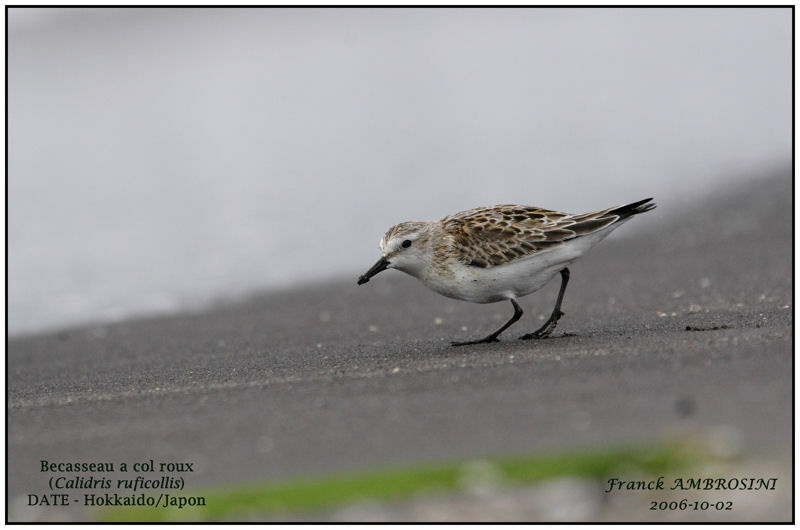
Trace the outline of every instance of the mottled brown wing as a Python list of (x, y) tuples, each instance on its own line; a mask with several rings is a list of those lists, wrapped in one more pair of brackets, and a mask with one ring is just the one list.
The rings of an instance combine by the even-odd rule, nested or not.
[(452, 237), (452, 247), (461, 262), (472, 266), (485, 268), (510, 262), (562, 244), (566, 241), (604, 228), (618, 220), (619, 216), (611, 213), (612, 209), (577, 216), (535, 207), (514, 205), (503, 205), (482, 208), (461, 212), (443, 219), (444, 230)]

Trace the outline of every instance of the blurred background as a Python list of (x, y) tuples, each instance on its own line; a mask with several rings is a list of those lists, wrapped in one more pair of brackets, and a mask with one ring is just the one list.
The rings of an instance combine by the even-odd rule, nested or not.
[[(8, 10), (8, 332), (14, 335), (97, 321), (188, 310), (255, 292), (350, 275), (354, 281), (378, 256), (377, 241), (388, 227), (400, 221), (434, 219), (475, 206), (511, 202), (582, 212), (655, 196), (663, 213), (749, 179), (759, 179), (791, 164), (791, 11), (787, 9), (345, 9), (72, 9), (12, 8)], [(616, 234), (635, 233), (645, 222)]]

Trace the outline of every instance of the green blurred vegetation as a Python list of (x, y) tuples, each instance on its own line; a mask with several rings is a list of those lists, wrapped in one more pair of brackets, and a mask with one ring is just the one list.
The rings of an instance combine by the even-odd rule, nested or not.
[(165, 492), (170, 494), (205, 497), (205, 506), (183, 507), (132, 507), (103, 509), (96, 513), (98, 519), (107, 522), (227, 521), (263, 519), (269, 517), (279, 519), (281, 515), (304, 513), (366, 500), (397, 500), (431, 492), (454, 492), (482, 482), (511, 486), (515, 484), (528, 484), (545, 479), (569, 476), (584, 477), (603, 481), (620, 474), (650, 477), (695, 466), (708, 456), (695, 445), (679, 442), (672, 442), (650, 447), (622, 447), (606, 450), (595, 450), (513, 456), (488, 457), (403, 468), (395, 468), (352, 474), (331, 475), (190, 492)]

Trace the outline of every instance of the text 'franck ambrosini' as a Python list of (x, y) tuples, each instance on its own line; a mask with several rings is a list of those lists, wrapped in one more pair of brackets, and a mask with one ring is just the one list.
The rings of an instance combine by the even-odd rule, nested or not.
[[(671, 490), (775, 490), (778, 478), (756, 478), (750, 477), (732, 478), (704, 477), (702, 478), (676, 478), (666, 485)], [(665, 477), (662, 476), (652, 480), (621, 480), (617, 478), (611, 478), (606, 481), (608, 485), (605, 493), (618, 490), (665, 490)]]

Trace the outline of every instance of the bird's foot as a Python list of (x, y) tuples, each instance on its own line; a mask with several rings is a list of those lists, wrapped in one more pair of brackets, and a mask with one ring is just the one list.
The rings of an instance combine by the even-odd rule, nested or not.
[(490, 336), (479, 340), (462, 342), (454, 342), (456, 341), (451, 342), (451, 346), (460, 346), (480, 344), (498, 342), (500, 341), (495, 337)]
[(519, 340), (543, 339), (549, 336), (556, 327), (559, 319), (565, 313), (559, 311), (556, 315), (552, 316), (543, 326), (534, 332), (521, 336)]
[(523, 335), (524, 336), (519, 337), (520, 340), (524, 340), (543, 339), (549, 336), (553, 329), (549, 329), (544, 331), (538, 330), (535, 332)]

